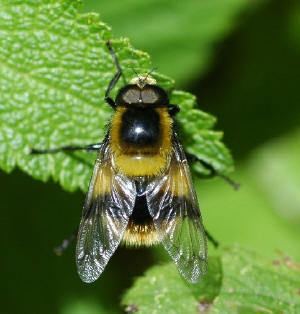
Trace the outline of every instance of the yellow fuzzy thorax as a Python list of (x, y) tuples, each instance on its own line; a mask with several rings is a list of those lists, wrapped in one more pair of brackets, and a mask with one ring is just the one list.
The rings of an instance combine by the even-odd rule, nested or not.
[(161, 137), (158, 145), (150, 147), (142, 148), (138, 150), (135, 148), (121, 143), (120, 138), (120, 132), (122, 120), (122, 114), (125, 112), (126, 108), (120, 106), (116, 111), (111, 123), (110, 140), (114, 165), (117, 170), (130, 177), (141, 176), (155, 176), (163, 172), (163, 170), (167, 167), (171, 150), (171, 143), (172, 121), (166, 108), (155, 108), (156, 112), (159, 114), (160, 118)]

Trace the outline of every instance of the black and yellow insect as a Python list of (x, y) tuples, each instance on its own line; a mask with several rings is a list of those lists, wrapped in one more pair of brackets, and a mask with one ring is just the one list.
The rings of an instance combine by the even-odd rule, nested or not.
[(179, 141), (174, 128), (174, 116), (179, 110), (178, 106), (170, 104), (168, 96), (164, 89), (156, 85), (156, 81), (148, 75), (135, 77), (129, 84), (120, 89), (114, 101), (109, 95), (122, 74), (120, 66), (113, 49), (108, 42), (108, 46), (118, 71), (107, 88), (105, 100), (115, 110), (103, 142), (85, 147), (70, 146), (46, 151), (33, 150), (34, 153), (57, 152), (61, 150), (70, 151), (78, 149), (97, 150), (98, 154), (85, 203), (77, 237), (76, 258), (78, 272), (83, 282), (93, 282), (100, 276), (112, 255), (121, 243), (130, 246), (150, 246), (161, 242), (176, 264), (181, 275), (191, 282), (196, 282), (207, 269), (207, 249), (206, 232), (203, 226), (196, 194), (193, 185), (186, 155)]

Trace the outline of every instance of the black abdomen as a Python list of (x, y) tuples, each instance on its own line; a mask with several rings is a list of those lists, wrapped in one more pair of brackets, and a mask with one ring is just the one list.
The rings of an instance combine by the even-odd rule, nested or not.
[(148, 225), (153, 223), (153, 219), (150, 215), (147, 204), (146, 196), (145, 195), (139, 196), (137, 194), (135, 204), (132, 214), (130, 218), (130, 222), (135, 225), (144, 226)]
[(120, 136), (123, 143), (138, 146), (148, 146), (156, 144), (160, 138), (160, 120), (159, 115), (154, 109), (150, 108), (130, 108), (124, 112), (122, 116), (121, 132)]

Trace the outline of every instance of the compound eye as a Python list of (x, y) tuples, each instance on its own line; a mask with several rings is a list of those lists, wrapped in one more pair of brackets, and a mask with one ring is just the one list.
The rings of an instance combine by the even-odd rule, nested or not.
[(130, 88), (123, 92), (122, 97), (122, 102), (125, 104), (139, 103), (139, 101), (141, 98), (141, 94), (139, 89), (131, 88)]
[(142, 90), (142, 99), (143, 103), (148, 104), (153, 104), (159, 101), (159, 96), (155, 90), (151, 88), (146, 88), (148, 89)]

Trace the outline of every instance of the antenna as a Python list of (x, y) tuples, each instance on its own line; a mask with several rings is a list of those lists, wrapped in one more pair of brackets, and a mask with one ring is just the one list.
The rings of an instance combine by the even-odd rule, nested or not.
[(131, 70), (137, 75), (138, 78), (139, 75), (136, 70), (132, 67), (131, 66)]
[(144, 84), (146, 81), (148, 77), (149, 75), (150, 77), (150, 74), (154, 72), (156, 69), (157, 71), (157, 67), (153, 67), (152, 69), (148, 71), (142, 82)]

